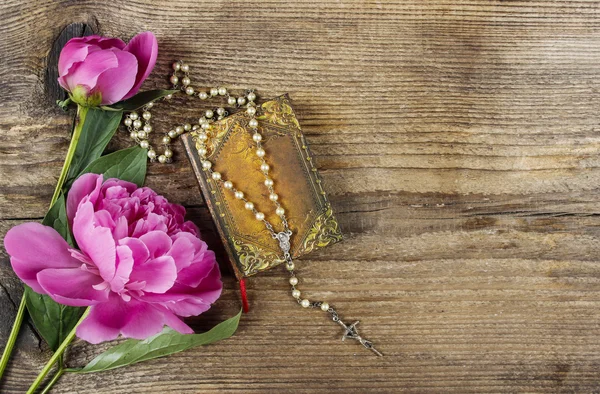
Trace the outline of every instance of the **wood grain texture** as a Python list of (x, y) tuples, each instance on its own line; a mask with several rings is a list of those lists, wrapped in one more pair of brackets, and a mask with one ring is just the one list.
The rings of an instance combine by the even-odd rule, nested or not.
[[(313, 0), (283, 1), (21, 1), (7, 0), (0, 5), (0, 235), (23, 220), (39, 220), (45, 212), (68, 145), (70, 117), (50, 105), (44, 85), (49, 49), (67, 24), (84, 22), (103, 34), (128, 38), (147, 28), (158, 35), (160, 48), (157, 69), (144, 87), (165, 87), (170, 61), (183, 58), (191, 65), (196, 86), (255, 87), (264, 98), (289, 91), (347, 240), (298, 262), (303, 289), (309, 294), (329, 300), (347, 319), (361, 319), (362, 332), (387, 355), (379, 360), (357, 346), (340, 342), (340, 331), (320, 314), (299, 309), (289, 298), (284, 273), (271, 271), (248, 282), (251, 309), (234, 338), (211, 346), (101, 374), (62, 377), (54, 393), (96, 392), (100, 393), (225, 392), (263, 393), (518, 392), (600, 392), (600, 206), (597, 194), (600, 177), (598, 118), (600, 95), (600, 3), (596, 1), (558, 1), (416, 0), (399, 2), (353, 1), (319, 2)], [(187, 206), (213, 248), (223, 252), (180, 146), (174, 166), (150, 166), (147, 185)], [(30, 329), (26, 329), (1, 390), (5, 392), (23, 392), (49, 355)], [(240, 304), (232, 276), (225, 277), (226, 292), (209, 313), (190, 321), (200, 331), (235, 313)], [(2, 251), (0, 270), (2, 320), (12, 319), (20, 288)], [(195, 102), (156, 110), (157, 127), (194, 118), (204, 107)], [(78, 342), (69, 355), (69, 365), (82, 365), (102, 348)], [(108, 149), (129, 146), (124, 134), (119, 135)], [(9, 328), (4, 322), (0, 337), (5, 342)]]

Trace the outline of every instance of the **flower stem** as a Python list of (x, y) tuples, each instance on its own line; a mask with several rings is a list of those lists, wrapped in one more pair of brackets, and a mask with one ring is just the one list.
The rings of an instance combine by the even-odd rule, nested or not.
[[(50, 205), (50, 209), (59, 197), (63, 187), (81, 134), (86, 116), (89, 108), (78, 106), (72, 137), (59, 179), (54, 191)], [(7, 365), (23, 321), (26, 305), (25, 293), (23, 294), (15, 320), (8, 339), (7, 343), (0, 360), (0, 380), (2, 377), (5, 369)]]
[(53, 386), (59, 379), (63, 374), (65, 370), (60, 364), (58, 368), (58, 369), (54, 376), (53, 377), (41, 393), (42, 394), (47, 394)]
[(17, 313), (16, 317), (5, 348), (3, 352), (2, 356), (0, 360), (0, 378), (2, 377), (5, 369), (7, 365), (19, 332), (20, 327), (22, 323), (25, 312), (26, 303), (25, 301), (25, 297), (23, 294)]
[[(55, 363), (61, 358), (68, 345), (70, 344), (75, 337), (77, 326), (86, 318), (89, 313), (90, 309), (88, 307), (83, 314), (80, 319), (75, 326), (67, 336), (53, 355), (50, 359), (46, 364), (42, 370), (28, 390), (26, 394), (33, 394), (50, 371)], [(59, 372), (62, 368), (62, 365), (59, 365)], [(50, 383), (54, 384), (52, 381)]]
[(50, 205), (51, 208), (58, 198), (62, 190), (65, 181), (80, 137), (88, 110), (90, 109), (82, 106), (78, 106), (76, 119), (72, 137), (63, 166)]

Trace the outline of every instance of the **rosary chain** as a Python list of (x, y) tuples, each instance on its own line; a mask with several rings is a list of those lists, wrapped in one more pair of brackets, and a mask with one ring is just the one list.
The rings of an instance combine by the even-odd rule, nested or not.
[[(159, 155), (154, 147), (150, 145), (148, 138), (153, 129), (150, 121), (152, 117), (150, 110), (154, 105), (153, 101), (143, 106), (141, 116), (136, 112), (130, 112), (123, 121), (130, 134), (130, 138), (146, 150), (151, 162), (171, 163), (173, 154), (170, 145), (173, 139), (189, 131), (196, 131), (197, 152), (201, 160), (202, 168), (211, 179), (233, 193), (235, 198), (243, 202), (246, 209), (252, 212), (257, 220), (262, 221), (273, 238), (278, 240), (286, 267), (290, 275), (291, 294), (303, 308), (318, 308), (330, 314), (332, 319), (346, 331), (342, 339), (353, 339), (358, 341), (366, 348), (381, 356), (383, 355), (373, 347), (372, 343), (362, 338), (355, 329), (358, 322), (347, 325), (341, 320), (336, 310), (324, 301), (311, 301), (306, 298), (301, 299), (301, 292), (297, 288), (299, 280), (294, 271), (295, 267), (290, 251), (290, 239), (293, 233), (285, 216), (285, 210), (279, 202), (279, 197), (274, 188), (274, 181), (269, 175), (270, 166), (265, 159), (266, 153), (262, 144), (263, 137), (260, 132), (255, 101), (257, 97), (253, 90), (249, 90), (243, 95), (234, 98), (225, 87), (215, 87), (207, 91), (196, 91), (191, 85), (189, 74), (190, 66), (180, 61), (172, 63), (173, 73), (169, 79), (174, 88), (189, 96), (197, 97), (202, 100), (220, 96), (226, 97), (228, 105), (240, 108), (245, 107), (248, 118), (247, 125), (252, 131), (252, 138), (256, 148), (254, 152), (261, 161), (260, 169), (265, 178), (264, 184), (269, 192), (269, 200), (275, 205), (275, 212), (282, 224), (283, 231), (277, 232), (266, 218), (264, 213), (257, 210), (254, 203), (248, 200), (244, 193), (236, 188), (232, 182), (225, 179), (222, 174), (212, 169), (213, 165), (208, 158), (208, 150), (206, 146), (214, 122), (222, 119), (230, 114), (224, 107), (206, 110), (195, 125), (188, 123), (174, 127), (162, 137), (163, 153)], [(171, 100), (173, 96), (168, 94), (163, 100)]]

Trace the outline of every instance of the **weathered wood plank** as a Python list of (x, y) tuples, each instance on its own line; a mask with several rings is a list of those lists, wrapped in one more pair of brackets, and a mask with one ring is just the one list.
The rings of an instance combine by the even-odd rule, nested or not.
[[(378, 360), (356, 346), (340, 343), (338, 330), (320, 314), (297, 309), (289, 297), (283, 273), (274, 271), (252, 279), (248, 285), (252, 307), (235, 338), (212, 346), (102, 374), (64, 377), (54, 392), (301, 392), (595, 392), (600, 390), (600, 290), (598, 286), (600, 238), (598, 103), (600, 99), (600, 4), (596, 1), (518, 1), (450, 0), (391, 2), (240, 1), (220, 2), (179, 0), (51, 2), (6, 0), (0, 7), (0, 234), (23, 221), (43, 217), (68, 145), (70, 116), (51, 106), (44, 83), (50, 47), (65, 26), (80, 21), (105, 34), (127, 38), (146, 28), (158, 34), (160, 49), (158, 66), (145, 87), (165, 87), (170, 61), (183, 57), (191, 66), (195, 86), (222, 84), (232, 88), (255, 87), (264, 98), (289, 91), (347, 239), (298, 263), (305, 292), (329, 299), (347, 318), (361, 318), (364, 335), (377, 343), (387, 356)], [(190, 217), (200, 226), (211, 247), (223, 252), (182, 151), (177, 147), (175, 165), (149, 167), (148, 186), (189, 207)], [(5, 392), (23, 392), (48, 356), (33, 333), (27, 330), (1, 389)], [(195, 328), (202, 331), (239, 308), (233, 277), (226, 275), (224, 296), (208, 314), (191, 320)], [(11, 320), (19, 287), (3, 250), (0, 254), (1, 320)], [(194, 118), (205, 107), (196, 102), (156, 108), (156, 129)], [(101, 349), (78, 341), (69, 355), (71, 365), (81, 365)], [(131, 144), (122, 132), (108, 148), (113, 151)], [(5, 341), (8, 326), (3, 323), (0, 338)]]

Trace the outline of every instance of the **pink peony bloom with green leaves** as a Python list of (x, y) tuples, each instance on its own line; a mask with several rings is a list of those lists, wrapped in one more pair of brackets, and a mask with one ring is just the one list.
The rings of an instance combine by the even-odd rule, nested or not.
[(126, 45), (120, 38), (106, 38), (95, 35), (91, 36), (73, 38), (67, 42), (60, 54), (58, 65), (59, 76), (58, 80), (60, 85), (69, 92), (73, 101), (82, 106), (88, 106), (109, 105), (131, 97), (138, 92), (142, 84), (151, 72), (155, 65), (158, 52), (158, 46), (156, 38), (152, 32), (144, 32), (137, 35)]
[(15, 273), (36, 292), (48, 295), (57, 302), (71, 306), (90, 306), (90, 313), (77, 328), (77, 336), (91, 343), (98, 343), (116, 338), (119, 334), (125, 337), (144, 339), (158, 333), (166, 325), (181, 333), (193, 333), (192, 329), (179, 318), (202, 314), (218, 299), (222, 290), (221, 276), (214, 254), (198, 236), (199, 232), (194, 224), (184, 220), (185, 208), (171, 203), (147, 187), (138, 188), (135, 184), (116, 179), (103, 180), (101, 175), (85, 174), (74, 182), (67, 199), (67, 216), (78, 248), (72, 248), (54, 228), (37, 223), (25, 223), (11, 229), (3, 240)]

